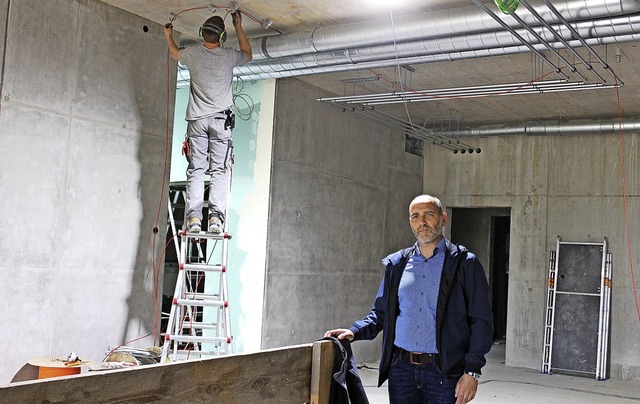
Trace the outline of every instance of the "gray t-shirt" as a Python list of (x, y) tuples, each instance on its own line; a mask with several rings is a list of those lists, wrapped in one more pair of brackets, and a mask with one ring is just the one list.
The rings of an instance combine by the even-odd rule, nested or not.
[(233, 75), (233, 67), (245, 64), (247, 59), (245, 54), (235, 49), (229, 48), (220, 48), (209, 49), (202, 45), (196, 45), (180, 50), (180, 62), (188, 66), (190, 74), (190, 93), (186, 113), (186, 120), (189, 121), (203, 118), (232, 107), (233, 101), (231, 88)]

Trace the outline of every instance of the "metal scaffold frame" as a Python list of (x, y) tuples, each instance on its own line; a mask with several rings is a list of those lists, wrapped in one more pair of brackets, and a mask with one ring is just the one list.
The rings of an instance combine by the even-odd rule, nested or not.
[[(586, 373), (594, 375), (597, 380), (607, 380), (608, 358), (608, 350), (610, 327), (610, 309), (612, 278), (612, 254), (607, 251), (607, 239), (600, 243), (561, 242), (559, 236), (556, 243), (556, 250), (550, 252), (548, 269), (549, 273), (547, 283), (547, 296), (544, 334), (541, 373), (551, 374), (553, 370), (580, 373)], [(597, 341), (595, 349), (596, 361), (593, 370), (585, 371), (581, 369), (559, 368), (552, 363), (554, 343), (564, 343), (564, 341), (554, 341), (555, 333), (559, 325), (557, 301), (559, 295), (571, 298), (599, 298), (599, 305), (597, 330)], [(599, 286), (597, 293), (589, 292), (582, 290), (558, 290), (558, 275), (561, 271), (563, 280), (567, 271), (560, 266), (560, 253), (562, 245), (569, 246), (594, 246), (602, 248)], [(580, 313), (575, 313), (575, 317), (580, 317)]]

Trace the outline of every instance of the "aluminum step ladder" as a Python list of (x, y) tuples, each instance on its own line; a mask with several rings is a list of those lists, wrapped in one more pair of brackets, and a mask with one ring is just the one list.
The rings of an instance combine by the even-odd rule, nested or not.
[[(223, 231), (219, 234), (213, 234), (202, 231), (198, 233), (187, 232), (184, 226), (177, 235), (172, 205), (171, 195), (169, 201), (169, 217), (179, 260), (177, 278), (166, 329), (160, 363), (210, 357), (232, 353), (232, 337), (230, 324), (229, 301), (227, 278), (228, 243), (232, 237), (228, 232), (228, 221), (225, 221)], [(178, 199), (174, 192), (173, 199), (174, 205)], [(208, 222), (204, 221), (202, 225), (206, 226)]]

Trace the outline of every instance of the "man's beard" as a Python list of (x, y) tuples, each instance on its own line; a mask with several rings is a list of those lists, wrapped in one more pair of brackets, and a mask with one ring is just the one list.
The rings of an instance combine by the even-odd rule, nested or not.
[(427, 244), (432, 242), (439, 238), (442, 234), (442, 224), (440, 221), (433, 229), (430, 225), (426, 225), (427, 229), (431, 231), (426, 235), (421, 235), (419, 232), (422, 228), (417, 231), (414, 231), (414, 234), (420, 244)]

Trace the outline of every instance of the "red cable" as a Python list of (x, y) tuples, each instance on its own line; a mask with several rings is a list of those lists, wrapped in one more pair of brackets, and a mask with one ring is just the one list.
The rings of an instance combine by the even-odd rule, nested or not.
[[(159, 219), (162, 209), (166, 180), (169, 150), (169, 133), (170, 111), (170, 101), (169, 103), (171, 81), (170, 76), (170, 53), (167, 48), (167, 68), (166, 117), (165, 142), (165, 153), (163, 165), (163, 173), (161, 190), (155, 222), (153, 230), (152, 245), (152, 262), (154, 290), (154, 327), (151, 333), (126, 342), (111, 351), (128, 344), (147, 337), (150, 335), (154, 335), (154, 346), (160, 335), (156, 335), (158, 328), (158, 320), (159, 316), (158, 309), (158, 295), (160, 272), (159, 262), (156, 267), (155, 257), (156, 255), (156, 241), (158, 230)], [(181, 14), (185, 12), (202, 9), (207, 9), (211, 7), (223, 9), (232, 10), (228, 7), (210, 5), (212, 6), (202, 6), (185, 9), (173, 15), (170, 20), (172, 22)], [(246, 15), (251, 19), (259, 23), (262, 21), (249, 13), (242, 11), (242, 13)], [(159, 259), (165, 256), (166, 248), (173, 238), (167, 243)], [(267, 27), (270, 29), (281, 34), (283, 33), (271, 27)]]
[(628, 213), (627, 194), (625, 164), (624, 153), (625, 155), (624, 138), (624, 134), (622, 128), (622, 110), (617, 76), (613, 74), (616, 81), (616, 92), (618, 108), (619, 132), (619, 149), (621, 165), (622, 186), (623, 198), (623, 206), (624, 212), (628, 254), (630, 273), (633, 289), (638, 320), (640, 323), (640, 306), (638, 298), (638, 294), (635, 277), (633, 262), (633, 255), (630, 231), (629, 217)]
[[(625, 221), (625, 225), (630, 273), (633, 289), (638, 320), (640, 323), (640, 304), (635, 277), (635, 273), (633, 263), (633, 251), (631, 239), (628, 209), (625, 163), (624, 154), (625, 154), (624, 139), (624, 132), (622, 128), (622, 110), (619, 89), (619, 83), (617, 75), (609, 67), (609, 70), (615, 80), (615, 85), (617, 100), (617, 107), (619, 126), (619, 141), (622, 183), (623, 202), (623, 206)], [(400, 88), (404, 91), (422, 95), (429, 95), (428, 93), (414, 90), (401, 85)], [(377, 73), (372, 69), (368, 70), (383, 80), (393, 85), (398, 84)], [(460, 96), (458, 97), (447, 97), (450, 99), (461, 99), (481, 96)], [(533, 81), (542, 80), (545, 76), (555, 72), (550, 72)], [(514, 90), (510, 90), (501, 94), (506, 94)], [(492, 95), (500, 95), (501, 93), (497, 93)], [(431, 96), (438, 97), (436, 95)]]
[[(175, 14), (171, 17), (170, 22), (172, 22), (181, 14), (188, 11), (213, 8), (221, 9), (225, 9), (230, 12), (232, 9), (226, 6), (220, 6), (212, 5), (210, 6), (204, 6), (189, 8), (181, 11)], [(262, 25), (262, 20), (245, 11), (241, 11), (243, 15), (247, 16), (254, 21)], [(266, 28), (269, 29), (280, 34), (284, 34), (282, 32), (270, 26)]]
[(431, 94), (425, 91), (421, 91), (412, 89), (403, 85), (398, 85), (398, 83), (387, 78), (382, 75), (377, 73), (372, 69), (367, 69), (372, 73), (384, 81), (395, 86), (397, 86), (404, 92), (408, 92), (413, 94), (429, 96), (436, 98), (453, 99), (451, 100), (461, 99), (480, 98), (497, 96), (501, 95), (505, 95), (524, 87), (535, 82), (539, 81), (543, 79), (547, 76), (556, 72), (553, 71), (549, 72), (543, 75), (528, 83), (522, 85), (513, 89), (495, 93), (491, 94), (469, 95), (463, 95), (454, 97)]
[[(167, 99), (166, 108), (165, 150), (163, 169), (163, 176), (160, 197), (153, 231), (152, 244), (152, 261), (154, 292), (154, 326), (152, 331), (148, 334), (123, 343), (114, 349), (124, 346), (141, 339), (145, 338), (152, 334), (154, 338), (154, 346), (158, 339), (157, 330), (158, 332), (158, 296), (159, 274), (159, 267), (157, 270), (155, 258), (156, 254), (156, 241), (160, 214), (164, 197), (164, 189), (166, 182), (167, 167), (169, 148), (169, 133), (170, 105), (169, 101), (170, 93), (170, 53), (167, 48), (167, 90), (166, 95)], [(165, 256), (166, 246), (161, 256)]]
[[(159, 279), (159, 276), (154, 276), (154, 300), (155, 304), (154, 315), (154, 328), (152, 332), (140, 337), (135, 338), (126, 342), (116, 347), (109, 351), (110, 353), (119, 348), (127, 345), (138, 340), (145, 338), (153, 334), (155, 334), (158, 328), (158, 312), (157, 308), (158, 296), (158, 284), (157, 279)], [(159, 258), (160, 258), (157, 269), (154, 266), (154, 275), (159, 274), (160, 266), (159, 265), (166, 253), (167, 248), (176, 236), (174, 235), (169, 239), (164, 248)], [(156, 335), (154, 335), (154, 346), (156, 342)]]

